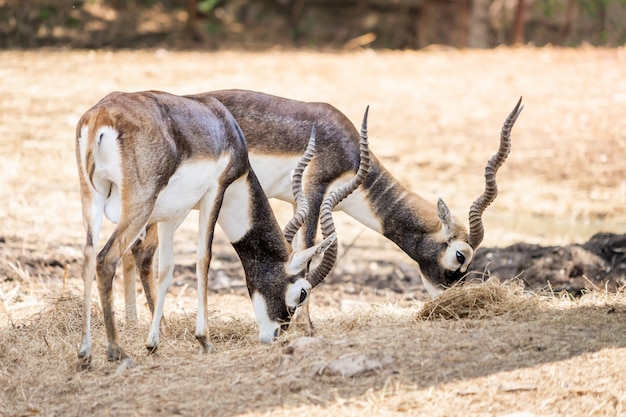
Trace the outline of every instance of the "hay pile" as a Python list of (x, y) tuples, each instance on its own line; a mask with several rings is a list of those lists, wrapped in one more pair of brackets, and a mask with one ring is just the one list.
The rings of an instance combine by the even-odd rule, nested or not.
[(427, 320), (438, 319), (483, 319), (503, 315), (514, 315), (538, 308), (540, 297), (532, 296), (525, 292), (523, 282), (516, 280), (502, 282), (493, 276), (485, 282), (471, 282), (465, 285), (452, 287), (433, 299), (426, 301), (416, 316), (419, 319)]

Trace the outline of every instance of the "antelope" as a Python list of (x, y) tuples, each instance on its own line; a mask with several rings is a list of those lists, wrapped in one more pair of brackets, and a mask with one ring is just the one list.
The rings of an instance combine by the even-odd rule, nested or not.
[[(306, 130), (312, 121), (318, 121), (316, 157), (307, 170), (304, 179), (306, 199), (311, 211), (300, 231), (304, 247), (311, 247), (315, 241), (320, 204), (330, 189), (344, 184), (359, 165), (359, 133), (345, 115), (328, 103), (308, 103), (246, 90), (223, 90), (189, 96), (198, 100), (218, 99), (234, 116), (245, 135), (248, 145), (250, 162), (267, 196), (294, 203), (294, 198), (290, 190), (289, 173), (293, 170), (306, 146)], [(435, 205), (401, 184), (370, 151), (370, 167), (362, 185), (334, 208), (344, 212), (364, 225), (388, 238), (417, 263), (425, 289), (433, 297), (463, 279), (468, 273), (476, 251), (484, 237), (482, 214), (497, 196), (496, 173), (510, 152), (510, 133), (523, 108), (521, 97), (502, 125), (499, 149), (488, 162), (485, 169), (485, 190), (472, 204), (469, 211), (469, 232), (458, 218), (452, 215), (444, 201), (440, 198)], [(136, 257), (145, 258), (146, 253), (154, 250), (149, 239), (144, 246), (134, 251)], [(125, 276), (126, 293), (134, 296), (134, 274)], [(140, 273), (147, 295), (150, 275)], [(307, 304), (303, 313), (307, 315)]]
[[(131, 360), (119, 344), (112, 295), (112, 285), (117, 265), (128, 250), (136, 241), (152, 249), (135, 256), (143, 272), (150, 272), (151, 258), (157, 245), (159, 290), (147, 346), (150, 351), (157, 349), (159, 338), (158, 329), (166, 292), (171, 283), (173, 271), (173, 233), (193, 208), (199, 210), (199, 227), (197, 257), (198, 307), (195, 334), (203, 352), (211, 352), (207, 327), (207, 285), (214, 229), (217, 222), (235, 249), (242, 263), (259, 330), (259, 341), (270, 342), (287, 326), (295, 309), (308, 301), (310, 290), (318, 284), (306, 275), (309, 263), (314, 256), (324, 253), (322, 261), (309, 275), (314, 278), (332, 268), (337, 248), (331, 213), (333, 207), (364, 180), (369, 164), (366, 132), (360, 140), (363, 158), (361, 169), (348, 185), (331, 193), (322, 207), (311, 210), (303, 196), (297, 198), (301, 202), (283, 235), (255, 173), (250, 165), (244, 135), (234, 118), (218, 100), (210, 97), (184, 97), (156, 91), (131, 93), (114, 92), (104, 97), (81, 117), (76, 128), (76, 154), (79, 176), (83, 221), (86, 233), (82, 274), (84, 285), (83, 334), (78, 357), (87, 366), (91, 360), (91, 287), (95, 273), (103, 312), (107, 341), (107, 357), (109, 361)], [(324, 241), (301, 250), (293, 250), (288, 242), (309, 216), (309, 211), (316, 214), (322, 213), (327, 223)], [(307, 149), (294, 175), (293, 191), (302, 194), (301, 178), (314, 149), (316, 136), (312, 132)], [(95, 253), (104, 216), (117, 225), (100, 252)], [(363, 121), (365, 131), (367, 112)]]
[[(510, 133), (523, 107), (520, 98), (504, 122), (501, 131), (499, 149), (488, 162), (485, 169), (485, 190), (472, 204), (469, 211), (469, 233), (460, 220), (452, 214), (443, 200), (439, 198), (436, 205), (429, 202), (400, 183), (382, 164), (370, 150), (370, 168), (361, 186), (335, 207), (364, 225), (388, 238), (417, 263), (425, 287), (431, 296), (435, 296), (462, 279), (467, 273), (476, 250), (484, 239), (483, 213), (497, 196), (496, 172), (504, 162), (511, 149)], [(318, 121), (316, 156), (303, 179), (307, 199), (311, 212), (302, 229), (305, 248), (312, 246), (315, 240), (318, 215), (316, 211), (328, 190), (345, 183), (359, 165), (359, 133), (345, 115), (327, 103), (307, 103), (246, 90), (222, 90), (191, 96), (201, 99), (216, 98), (231, 112), (244, 132), (248, 145), (250, 161), (267, 196), (294, 203), (293, 196), (289, 193), (288, 172), (292, 170), (306, 146), (306, 126), (313, 120)]]

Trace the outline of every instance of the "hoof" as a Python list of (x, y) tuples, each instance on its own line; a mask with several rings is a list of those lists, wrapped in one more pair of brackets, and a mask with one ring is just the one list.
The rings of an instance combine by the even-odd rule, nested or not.
[(91, 367), (91, 362), (92, 358), (90, 354), (85, 354), (87, 353), (80, 352), (78, 355), (78, 364), (77, 366), (78, 370), (89, 370)]
[(201, 353), (206, 354), (213, 353), (216, 351), (215, 350), (214, 346), (210, 343), (208, 341), (206, 336), (196, 336), (196, 338), (200, 344), (201, 349)]
[(158, 353), (158, 345), (150, 346), (151, 345), (146, 345), (146, 348), (148, 352), (148, 354), (153, 355)]
[(125, 353), (121, 348), (117, 346), (115, 347), (109, 346), (107, 349), (107, 360), (110, 361), (115, 362), (124, 360), (128, 358), (128, 357)]

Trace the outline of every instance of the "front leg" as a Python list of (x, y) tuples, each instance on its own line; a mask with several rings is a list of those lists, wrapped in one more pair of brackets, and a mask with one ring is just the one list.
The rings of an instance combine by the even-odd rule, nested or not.
[(207, 322), (208, 310), (208, 278), (209, 268), (212, 256), (212, 244), (214, 235), (214, 231), (217, 220), (223, 201), (223, 195), (224, 191), (218, 187), (218, 191), (210, 190), (201, 201), (200, 205), (199, 222), (199, 232), (196, 270), (198, 283), (197, 293), (198, 297), (198, 308), (195, 334), (203, 353), (212, 353), (216, 350), (209, 341)]

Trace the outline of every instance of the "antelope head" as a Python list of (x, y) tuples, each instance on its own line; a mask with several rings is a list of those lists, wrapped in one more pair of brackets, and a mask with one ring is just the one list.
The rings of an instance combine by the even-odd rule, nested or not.
[(443, 200), (439, 199), (437, 205), (437, 213), (439, 225), (439, 231), (430, 235), (434, 239), (422, 239), (417, 242), (419, 255), (424, 260), (418, 261), (422, 274), (424, 285), (431, 296), (435, 296), (451, 285), (464, 279), (473, 260), (477, 249), (483, 240), (484, 232), (482, 216), (487, 207), (493, 202), (497, 195), (496, 172), (504, 162), (510, 151), (511, 145), (510, 134), (513, 126), (523, 108), (521, 98), (506, 119), (501, 129), (500, 144), (498, 151), (488, 162), (485, 168), (485, 190), (472, 204), (469, 211), (469, 234), (459, 221), (453, 217)]

